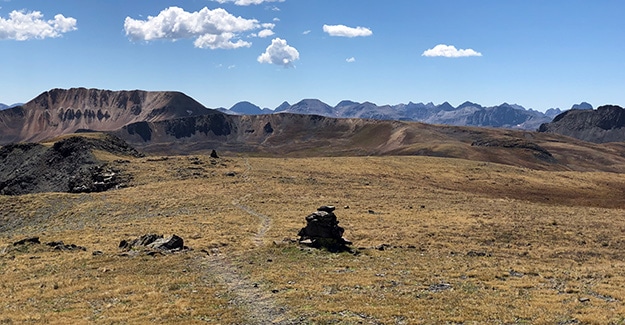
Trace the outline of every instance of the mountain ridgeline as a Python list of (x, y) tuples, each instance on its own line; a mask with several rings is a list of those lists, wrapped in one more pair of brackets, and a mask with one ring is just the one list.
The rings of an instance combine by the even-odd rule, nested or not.
[(619, 106), (613, 105), (605, 105), (599, 107), (595, 110), (589, 109), (573, 109), (565, 112), (555, 117), (551, 123), (546, 123), (541, 125), (538, 131), (546, 133), (556, 133), (587, 141), (596, 143), (617, 142), (625, 141), (625, 109)]
[(73, 133), (80, 130), (113, 131), (133, 122), (166, 120), (178, 117), (212, 114), (217, 112), (206, 108), (196, 101), (180, 92), (151, 92), (138, 90), (126, 91), (118, 91), (78, 88), (66, 89), (54, 89), (45, 92), (23, 105), (0, 111), (0, 124), (3, 128), (0, 132), (0, 143), (27, 141), (39, 141), (64, 134)]
[[(537, 132), (504, 128), (437, 125), (405, 120), (407, 115), (433, 122), (432, 116), (459, 124), (501, 126), (523, 123), (527, 113), (535, 113), (507, 103), (496, 108), (487, 108), (468, 102), (456, 107), (446, 103), (440, 105), (411, 103), (397, 106), (378, 106), (374, 104), (343, 101), (334, 108), (318, 100), (304, 100), (294, 105), (283, 103), (277, 113), (248, 115), (226, 114), (205, 107), (186, 95), (178, 92), (115, 91), (75, 88), (66, 90), (56, 89), (45, 92), (23, 105), (0, 111), (0, 145), (5, 146), (13, 142), (56, 141), (61, 135), (91, 131), (105, 132), (123, 140), (135, 148), (149, 154), (167, 155), (174, 154), (210, 153), (213, 149), (227, 154), (250, 153), (256, 155), (288, 157), (385, 155), (418, 155), (479, 160), (547, 170), (597, 170), (625, 172), (625, 145), (614, 143), (599, 145), (574, 139), (552, 132)], [(244, 103), (236, 106), (241, 111), (254, 112), (253, 103)], [(321, 115), (356, 116), (360, 118), (339, 118)], [(566, 120), (562, 114), (555, 120)]]
[[(560, 109), (550, 109), (544, 113), (533, 110), (528, 110), (518, 105), (504, 103), (500, 105), (491, 107), (484, 107), (476, 103), (466, 102), (456, 107), (446, 102), (439, 105), (431, 103), (414, 103), (379, 106), (370, 102), (361, 103), (345, 100), (333, 107), (317, 99), (305, 99), (293, 105), (285, 102), (274, 110), (259, 107), (249, 102), (239, 102), (229, 109), (218, 109), (226, 114), (247, 115), (259, 115), (277, 113), (287, 113), (317, 115), (339, 118), (360, 118), (382, 120), (391, 120), (414, 121), (432, 124), (505, 128), (529, 130), (536, 130), (541, 124), (549, 122), (557, 115), (561, 113)], [(588, 103), (583, 103), (575, 106), (587, 108)]]

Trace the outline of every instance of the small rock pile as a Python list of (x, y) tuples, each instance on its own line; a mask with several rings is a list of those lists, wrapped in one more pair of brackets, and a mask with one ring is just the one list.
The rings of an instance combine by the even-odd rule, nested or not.
[[(66, 244), (62, 241), (52, 241), (44, 244), (58, 251), (84, 251), (88, 250), (84, 247), (73, 244)], [(40, 245), (42, 244), (39, 237), (30, 237), (17, 241), (12, 244), (13, 247), (25, 247), (31, 245)]]
[(302, 244), (314, 247), (324, 247), (333, 250), (349, 250), (346, 246), (352, 243), (343, 237), (344, 229), (338, 225), (339, 223), (335, 214), (334, 215), (335, 206), (321, 206), (314, 212), (306, 217), (307, 225), (299, 231), (298, 236), (300, 236), (299, 244)]

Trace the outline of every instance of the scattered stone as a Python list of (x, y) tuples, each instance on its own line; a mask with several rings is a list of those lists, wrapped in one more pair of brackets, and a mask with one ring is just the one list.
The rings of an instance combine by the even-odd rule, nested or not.
[(619, 301), (615, 298), (610, 296), (604, 295), (599, 294), (595, 292), (590, 292), (589, 294), (594, 297), (605, 301), (608, 302), (614, 302)]
[(299, 243), (313, 247), (324, 247), (331, 251), (352, 251), (345, 245), (349, 245), (352, 243), (344, 238), (343, 239), (344, 228), (338, 226), (339, 223), (335, 214), (334, 215), (335, 206), (321, 206), (314, 212), (306, 217), (307, 225), (299, 231), (298, 236), (300, 236)]
[(46, 243), (46, 245), (51, 247), (55, 249), (55, 250), (68, 251), (72, 251), (77, 250), (86, 251), (86, 247), (78, 246), (74, 244), (70, 244), (66, 245), (63, 241), (52, 241), (54, 242), (50, 242)]
[(429, 286), (429, 291), (434, 292), (440, 292), (452, 289), (452, 287), (450, 284), (446, 283), (440, 283), (438, 284), (434, 284)]
[(466, 255), (470, 257), (490, 257), (491, 255), (491, 254), (481, 251), (469, 251)]
[(387, 250), (385, 249), (392, 247), (388, 244), (381, 244), (377, 246), (375, 246), (375, 249), (382, 251)]
[(93, 251), (92, 254), (94, 256), (98, 256), (103, 255), (103, 252), (101, 251), (95, 250), (97, 251)]
[(585, 297), (580, 297), (578, 300), (580, 301), (578, 302), (585, 303), (590, 301), (590, 298)]
[(236, 176), (236, 173), (232, 171), (230, 172), (225, 173), (225, 176), (232, 177)]
[(39, 244), (41, 243), (39, 239), (39, 237), (29, 237), (31, 238), (26, 238), (13, 243), (13, 247), (14, 246), (24, 245), (30, 243), (35, 244)]
[(510, 276), (517, 277), (521, 278), (522, 277), (526, 274), (519, 272), (518, 272), (514, 270), (510, 270), (509, 272)]
[(373, 210), (369, 209), (368, 212), (370, 214), (375, 214), (377, 213)]
[(179, 251), (187, 249), (189, 248), (184, 245), (184, 240), (175, 234), (166, 238), (162, 235), (152, 234), (147, 234), (133, 240), (122, 240), (119, 244), (119, 248), (125, 251), (137, 250), (142, 248), (148, 250), (147, 254), (153, 256), (158, 253)]
[(210, 157), (216, 159), (220, 158), (219, 157), (216, 151), (213, 149), (210, 154)]
[(348, 205), (344, 206), (344, 209), (350, 209), (350, 207), (351, 206)]

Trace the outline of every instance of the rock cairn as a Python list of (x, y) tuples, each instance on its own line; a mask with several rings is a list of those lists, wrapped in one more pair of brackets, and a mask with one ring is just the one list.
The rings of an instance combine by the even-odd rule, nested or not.
[(298, 236), (300, 236), (299, 244), (302, 244), (314, 247), (325, 247), (332, 250), (349, 250), (346, 246), (352, 243), (343, 237), (344, 229), (338, 225), (339, 223), (335, 214), (334, 215), (335, 206), (321, 206), (314, 212), (306, 217), (307, 225), (299, 231)]

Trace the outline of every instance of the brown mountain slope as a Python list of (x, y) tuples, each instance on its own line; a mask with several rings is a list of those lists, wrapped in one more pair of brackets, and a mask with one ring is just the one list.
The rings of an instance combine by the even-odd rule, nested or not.
[(198, 116), (155, 122), (143, 122), (131, 124), (113, 133), (143, 151), (156, 154), (183, 154), (207, 152), (213, 149), (223, 152), (239, 153), (243, 152), (264, 156), (285, 156), (294, 157), (317, 156), (410, 155), (446, 157), (498, 163), (543, 170), (563, 170), (625, 172), (625, 152), (621, 146), (598, 145), (555, 134), (493, 129), (431, 125), (413, 122), (381, 121), (358, 119), (336, 119), (310, 115), (279, 114), (252, 116), (235, 116), (215, 114), (208, 116)]
[(192, 115), (212, 114), (213, 112), (191, 98), (179, 92), (151, 92), (138, 90), (128, 91), (116, 91), (80, 88), (70, 89), (52, 89), (41, 94), (21, 107), (0, 111), (0, 144), (5, 143), (23, 141), (39, 141), (64, 134), (72, 133), (81, 129), (104, 131), (116, 130), (130, 123), (142, 121), (157, 121)]

